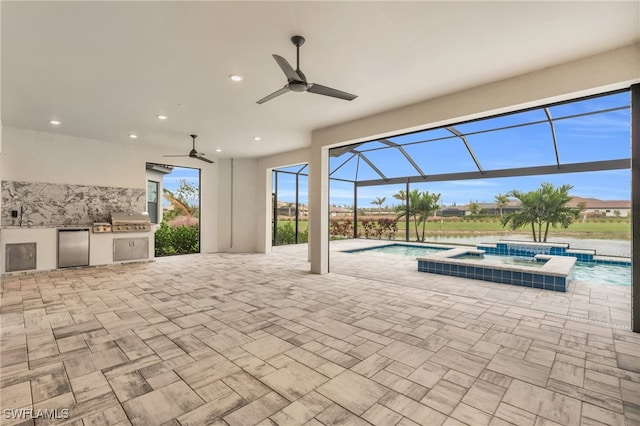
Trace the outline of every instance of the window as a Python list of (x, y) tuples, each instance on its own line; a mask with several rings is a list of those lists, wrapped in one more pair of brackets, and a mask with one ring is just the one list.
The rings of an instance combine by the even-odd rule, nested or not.
[(159, 183), (154, 181), (149, 180), (147, 187), (147, 209), (149, 216), (150, 222), (156, 224), (158, 223), (158, 201)]

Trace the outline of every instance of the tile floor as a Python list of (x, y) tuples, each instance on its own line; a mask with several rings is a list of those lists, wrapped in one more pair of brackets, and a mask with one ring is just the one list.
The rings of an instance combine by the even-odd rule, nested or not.
[(340, 253), (341, 249), (357, 247), (365, 242), (349, 241), (332, 244), (331, 275), (309, 275), (306, 246), (277, 247), (272, 255), (206, 254), (167, 258), (147, 263), (3, 276), (0, 304), (0, 424), (34, 424), (233, 425), (545, 425), (640, 425), (640, 335), (628, 331), (630, 290), (575, 282), (565, 294), (416, 272), (416, 261)]

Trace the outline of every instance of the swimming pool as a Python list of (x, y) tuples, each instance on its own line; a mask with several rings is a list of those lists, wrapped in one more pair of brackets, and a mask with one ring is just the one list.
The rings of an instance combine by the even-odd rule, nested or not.
[[(611, 285), (625, 286), (629, 287), (631, 284), (631, 269), (630, 265), (596, 263), (577, 261), (574, 267), (572, 279), (579, 281), (584, 281), (601, 283)], [(419, 257), (451, 249), (451, 247), (422, 246), (403, 244), (391, 244), (387, 245), (348, 251), (350, 253), (358, 253), (376, 255), (400, 255), (410, 257)], [(484, 257), (486, 263), (511, 263), (525, 265), (532, 265), (532, 258), (528, 257), (510, 256), (504, 256), (485, 254)]]
[(384, 256), (389, 255), (395, 255), (411, 257), (422, 256), (450, 249), (450, 247), (439, 246), (419, 246), (396, 243), (392, 244), (375, 247), (351, 250), (345, 252), (357, 254), (359, 253)]

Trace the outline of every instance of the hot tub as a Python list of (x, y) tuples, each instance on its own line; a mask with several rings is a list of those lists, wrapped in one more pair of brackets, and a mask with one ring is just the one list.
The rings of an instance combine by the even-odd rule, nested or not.
[(565, 292), (571, 278), (576, 259), (575, 257), (559, 256), (537, 254), (531, 258), (506, 257), (502, 259), (485, 258), (483, 250), (464, 248), (456, 248), (418, 258), (418, 271), (487, 281), (505, 284), (558, 291)]

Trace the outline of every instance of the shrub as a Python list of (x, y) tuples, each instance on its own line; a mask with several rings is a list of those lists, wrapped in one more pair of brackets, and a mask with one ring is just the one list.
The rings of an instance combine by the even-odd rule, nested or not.
[(351, 238), (353, 235), (353, 223), (351, 219), (347, 219), (339, 220), (331, 219), (330, 226), (330, 235), (331, 239), (344, 238)]
[[(287, 221), (282, 224), (278, 223), (278, 229), (276, 239), (276, 245), (280, 245), (295, 244), (295, 227), (293, 222)], [(308, 230), (298, 231), (298, 243), (304, 243), (308, 242)]]
[(197, 217), (181, 215), (167, 221), (172, 228), (176, 228), (182, 226), (187, 226), (191, 227), (194, 226), (199, 225), (199, 219)]
[(190, 226), (182, 225), (183, 226), (172, 227), (166, 222), (162, 222), (159, 229), (154, 233), (155, 245), (155, 256), (158, 257), (179, 254), (199, 253), (199, 225)]
[[(397, 219), (385, 218), (380, 218), (376, 220), (363, 219), (361, 223), (364, 233), (364, 237), (368, 239), (374, 238), (380, 240), (384, 234), (389, 239), (395, 238), (395, 234), (398, 230), (397, 223)], [(361, 234), (358, 235), (360, 238)]]

